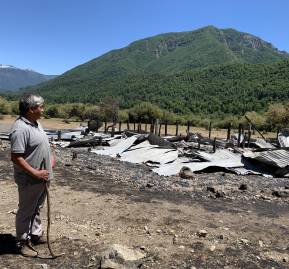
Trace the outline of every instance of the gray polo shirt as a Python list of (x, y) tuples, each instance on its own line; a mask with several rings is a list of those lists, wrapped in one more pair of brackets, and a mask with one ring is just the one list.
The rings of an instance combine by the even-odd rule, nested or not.
[[(35, 169), (45, 169), (48, 171), (50, 181), (53, 177), (51, 162), (51, 152), (48, 138), (46, 134), (41, 126), (38, 122), (33, 123), (24, 117), (18, 117), (12, 127), (11, 134), (10, 132), (11, 152), (14, 153), (21, 153), (24, 155), (24, 159)], [(35, 184), (43, 182), (43, 181), (35, 178), (25, 172), (19, 167), (14, 163), (14, 174), (15, 182), (20, 185)]]

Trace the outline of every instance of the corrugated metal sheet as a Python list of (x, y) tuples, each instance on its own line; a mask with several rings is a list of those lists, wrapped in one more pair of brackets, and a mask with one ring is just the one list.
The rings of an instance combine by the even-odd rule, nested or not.
[(226, 149), (221, 149), (212, 154), (204, 152), (197, 152), (196, 154), (203, 158), (209, 161), (195, 162), (182, 162), (178, 159), (172, 163), (162, 165), (158, 168), (153, 169), (153, 171), (161, 175), (167, 176), (174, 175), (178, 174), (183, 167), (188, 167), (192, 171), (199, 171), (203, 170), (208, 167), (221, 167), (225, 168), (238, 167), (242, 167), (244, 166), (241, 160), (241, 155), (233, 153)]
[(157, 147), (153, 148), (149, 147), (144, 147), (146, 148), (141, 148), (124, 152), (120, 154), (122, 162), (123, 161), (125, 161), (133, 163), (140, 163), (153, 162), (163, 164), (170, 162), (172, 162), (178, 158), (178, 151), (176, 150), (165, 149)]
[(240, 154), (236, 154), (231, 151), (227, 149), (217, 149), (215, 153), (209, 153), (201, 151), (196, 151), (194, 154), (199, 157), (208, 161), (212, 162), (212, 161), (227, 160), (239, 162), (241, 158), (241, 156)]
[(258, 140), (257, 138), (255, 142), (252, 143), (254, 144), (260, 148), (274, 148), (276, 147), (262, 139), (258, 138)]
[(279, 134), (278, 136), (278, 140), (281, 147), (289, 147), (289, 137), (282, 135)]
[(9, 140), (9, 133), (0, 133), (0, 139), (7, 140)]
[(121, 139), (119, 143), (114, 146), (110, 147), (104, 147), (104, 149), (92, 149), (91, 152), (94, 153), (102, 155), (108, 155), (114, 157), (123, 152), (132, 146), (135, 141), (137, 140), (138, 136), (139, 135), (135, 135), (125, 139)]
[(269, 150), (271, 151), (257, 152), (250, 152), (252, 151), (244, 152), (243, 155), (244, 157), (256, 160), (263, 163), (276, 167), (280, 168), (284, 168), (288, 166), (289, 164), (289, 151), (283, 150)]

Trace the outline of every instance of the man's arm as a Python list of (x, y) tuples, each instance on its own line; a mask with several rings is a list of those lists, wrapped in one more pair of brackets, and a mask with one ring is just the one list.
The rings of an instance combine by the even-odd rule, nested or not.
[(47, 179), (48, 181), (48, 171), (46, 170), (39, 170), (34, 168), (23, 158), (23, 154), (17, 153), (11, 153), (11, 159), (13, 163), (14, 163), (23, 170), (23, 171), (37, 179), (46, 181)]

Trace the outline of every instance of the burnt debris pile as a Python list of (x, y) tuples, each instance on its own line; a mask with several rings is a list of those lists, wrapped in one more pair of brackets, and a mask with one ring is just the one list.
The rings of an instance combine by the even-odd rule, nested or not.
[(138, 164), (146, 164), (151, 170), (160, 175), (166, 176), (177, 175), (181, 174), (185, 171), (193, 173), (216, 171), (225, 171), (243, 175), (253, 174), (269, 177), (286, 177), (289, 173), (289, 133), (287, 129), (280, 130), (276, 139), (265, 139), (262, 135), (262, 138), (253, 139), (245, 135), (241, 132), (228, 136), (227, 139), (210, 138), (204, 137), (198, 133), (187, 133), (187, 135), (164, 136), (160, 136), (156, 134), (143, 132), (137, 132), (126, 130), (122, 132), (104, 133), (89, 131), (88, 128), (83, 127), (76, 129), (64, 130), (46, 130), (47, 134), (53, 143), (61, 148), (70, 148), (85, 147), (92, 153), (109, 156), (127, 162)]

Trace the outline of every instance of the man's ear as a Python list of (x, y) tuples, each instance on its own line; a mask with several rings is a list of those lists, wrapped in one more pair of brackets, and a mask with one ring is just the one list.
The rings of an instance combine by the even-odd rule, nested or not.
[(29, 113), (33, 114), (34, 112), (34, 110), (30, 107), (29, 106), (28, 111)]

